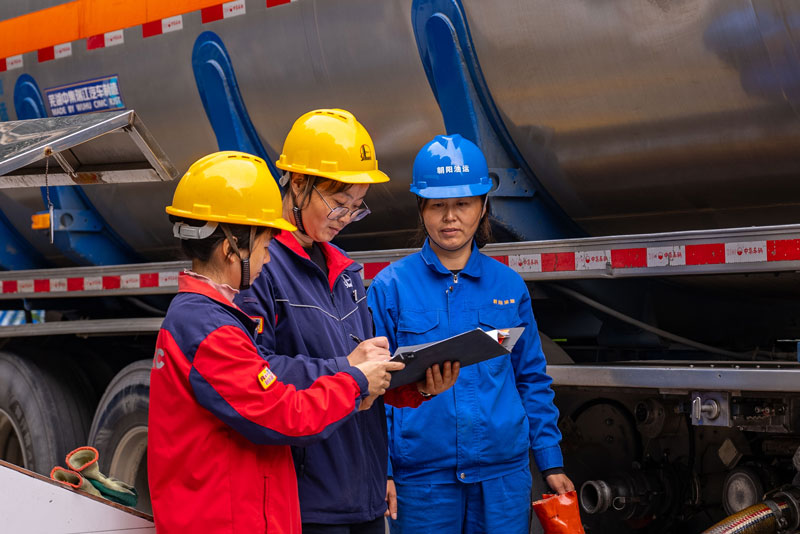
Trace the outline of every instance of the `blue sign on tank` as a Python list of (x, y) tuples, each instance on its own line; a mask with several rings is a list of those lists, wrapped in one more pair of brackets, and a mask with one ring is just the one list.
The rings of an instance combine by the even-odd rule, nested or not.
[(50, 109), (50, 115), (54, 117), (84, 113), (104, 111), (124, 108), (117, 75), (84, 81), (62, 86), (45, 89), (46, 100)]

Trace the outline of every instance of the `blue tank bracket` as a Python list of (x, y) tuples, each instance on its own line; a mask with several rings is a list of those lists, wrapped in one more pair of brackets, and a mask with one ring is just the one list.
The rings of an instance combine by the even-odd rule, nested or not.
[(488, 193), (492, 197), (533, 197), (536, 191), (531, 185), (529, 181), (525, 179), (524, 172), (520, 169), (498, 168), (490, 168), (489, 171), (490, 176), (497, 187)]
[(496, 222), (502, 225), (513, 239), (526, 240), (554, 239), (579, 236), (584, 233), (567, 215), (544, 188), (514, 142), (497, 107), (484, 77), (470, 32), (467, 18), (461, 0), (412, 0), (411, 21), (421, 60), (434, 96), (439, 106), (447, 134), (461, 134), (480, 147), (494, 173), (498, 188), (489, 194), (493, 196), (492, 211)]
[(211, 126), (217, 139), (219, 150), (235, 150), (252, 154), (265, 160), (276, 182), (282, 175), (274, 165), (277, 155), (263, 144), (251, 120), (240, 91), (231, 58), (221, 38), (213, 32), (207, 31), (200, 34), (194, 44), (192, 56), (192, 66), (199, 95)]
[[(61, 209), (54, 209), (51, 218), (53, 225), (53, 231), (57, 232), (62, 231), (87, 232), (101, 232), (104, 227), (102, 222), (98, 219), (93, 210)], [(37, 212), (36, 215), (40, 215), (50, 213), (47, 211)]]

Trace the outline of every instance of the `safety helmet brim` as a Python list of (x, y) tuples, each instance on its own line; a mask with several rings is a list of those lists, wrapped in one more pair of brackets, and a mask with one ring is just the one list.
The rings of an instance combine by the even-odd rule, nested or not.
[(487, 184), (456, 185), (443, 187), (427, 187), (420, 189), (412, 185), (410, 191), (420, 197), (430, 199), (462, 198), (466, 197), (481, 196), (486, 194), (492, 189), (492, 183)]
[(177, 209), (172, 206), (168, 206), (164, 209), (168, 214), (187, 219), (245, 225), (248, 226), (259, 226), (270, 227), (293, 232), (298, 228), (282, 217), (268, 220), (248, 218), (244, 217), (238, 218), (229, 215), (225, 216), (206, 215), (200, 216), (188, 211)]
[(344, 183), (355, 184), (375, 184), (388, 182), (390, 179), (386, 174), (379, 170), (359, 171), (346, 171), (326, 172), (308, 168), (301, 168), (297, 166), (282, 164), (279, 159), (275, 165), (282, 170), (308, 175), (318, 176), (324, 178)]

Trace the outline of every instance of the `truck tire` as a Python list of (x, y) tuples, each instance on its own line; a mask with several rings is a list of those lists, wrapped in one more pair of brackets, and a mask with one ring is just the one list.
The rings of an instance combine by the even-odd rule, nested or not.
[(90, 420), (90, 387), (84, 376), (71, 364), (68, 357), (46, 358), (41, 356), (23, 357), (7, 352), (0, 352), (0, 458), (47, 476), (54, 465), (63, 465), (67, 452), (85, 444)]
[(126, 366), (114, 377), (99, 402), (89, 434), (89, 443), (99, 451), (99, 467), (103, 473), (134, 485), (139, 496), (136, 508), (151, 514), (151, 508), (147, 474), (147, 433), (151, 360), (140, 360)]

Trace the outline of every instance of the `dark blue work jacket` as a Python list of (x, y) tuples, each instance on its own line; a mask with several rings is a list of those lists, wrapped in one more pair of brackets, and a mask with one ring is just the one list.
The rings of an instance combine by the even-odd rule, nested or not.
[[(350, 259), (338, 248), (327, 243), (321, 243), (329, 272), (328, 276), (313, 262), (291, 233), (282, 231), (269, 246), (271, 259), (249, 290), (241, 292), (235, 299), (236, 304), (261, 325), (256, 340), (276, 376), (300, 389), (309, 387), (316, 378), (350, 369), (346, 356), (358, 345), (351, 335), (363, 340), (373, 336), (373, 327), (360, 272), (362, 267)], [(379, 398), (369, 410), (358, 413), (338, 429), (332, 436), (317, 444), (293, 450), (297, 472), (301, 514), (303, 523), (343, 524), (369, 521), (382, 516), (386, 508), (387, 431), (383, 399)], [(385, 396), (388, 403), (404, 406), (420, 405), (423, 399), (413, 388), (398, 388)]]

